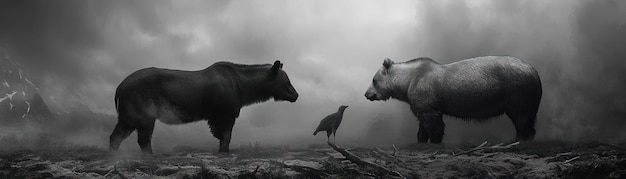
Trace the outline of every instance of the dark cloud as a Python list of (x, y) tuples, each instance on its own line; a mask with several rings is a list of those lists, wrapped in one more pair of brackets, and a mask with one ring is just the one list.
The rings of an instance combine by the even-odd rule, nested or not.
[[(283, 1), (260, 2), (224, 1), (43, 1), (15, 1), (1, 0), (0, 5), (0, 44), (12, 57), (30, 68), (46, 97), (51, 95), (62, 107), (82, 102), (96, 111), (114, 114), (112, 98), (117, 84), (127, 75), (138, 69), (151, 66), (192, 70), (201, 69), (217, 61), (227, 60), (242, 63), (269, 63), (280, 59), (301, 97), (298, 102), (293, 104), (269, 102), (244, 108), (235, 128), (234, 144), (255, 141), (270, 144), (294, 143), (305, 144), (323, 141), (323, 137), (310, 135), (319, 120), (343, 104), (350, 105), (338, 134), (338, 141), (357, 143), (406, 143), (415, 141), (418, 123), (405, 104), (397, 101), (369, 102), (362, 95), (385, 56), (400, 61), (425, 56), (447, 63), (477, 56), (494, 55), (511, 55), (525, 60), (538, 69), (544, 85), (544, 96), (539, 115), (538, 138), (576, 140), (580, 138), (601, 139), (625, 126), (620, 117), (625, 115), (624, 93), (617, 91), (624, 87), (623, 77), (625, 51), (619, 48), (625, 45), (624, 4), (618, 1), (544, 1), (398, 1), (391, 3), (372, 1), (317, 1), (305, 2)], [(484, 123), (475, 123), (446, 118), (448, 128), (445, 140), (451, 143), (481, 142), (486, 139), (503, 142), (515, 134), (510, 121), (505, 117)], [(155, 137), (176, 133), (190, 137), (188, 143), (206, 144), (211, 137), (203, 122), (180, 126), (161, 126), (156, 129)], [(625, 139), (626, 133), (612, 134), (613, 139)], [(172, 147), (168, 141), (159, 143), (157, 138), (154, 145)]]
[[(148, 66), (176, 66), (174, 61), (189, 59), (184, 50), (189, 40), (193, 38), (183, 33), (172, 32), (171, 26), (193, 17), (217, 13), (226, 3), (212, 2), (186, 2), (179, 6), (168, 1), (76, 1), (72, 0), (62, 1), (45, 1), (29, 0), (27, 1), (2, 1), (0, 7), (0, 44), (11, 53), (12, 57), (18, 60), (40, 77), (34, 80), (47, 88), (44, 92), (59, 99), (69, 95), (87, 96), (92, 99), (84, 99), (91, 107), (100, 109), (113, 108), (108, 102), (114, 86), (131, 71)], [(187, 9), (202, 10), (201, 14), (186, 12)]]
[(86, 4), (67, 1), (60, 1), (56, 2), (48, 1), (2, 1), (0, 7), (0, 27), (2, 30), (0, 36), (2, 45), (10, 51), (14, 51), (13, 56), (30, 66), (45, 68), (54, 71), (66, 73), (70, 76), (77, 76), (85, 72), (78, 68), (73, 68), (83, 54), (82, 51), (97, 48), (102, 41), (102, 35), (98, 33), (101, 27), (91, 22), (97, 19), (86, 15), (94, 8)]

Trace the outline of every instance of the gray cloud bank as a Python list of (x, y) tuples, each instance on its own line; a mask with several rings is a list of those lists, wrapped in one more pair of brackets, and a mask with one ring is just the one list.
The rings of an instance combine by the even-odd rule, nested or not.
[[(295, 87), (301, 95), (299, 101), (293, 104), (271, 102), (245, 107), (236, 125), (233, 142), (237, 145), (255, 141), (272, 145), (321, 143), (324, 137), (311, 135), (319, 120), (342, 104), (350, 105), (338, 133), (338, 143), (371, 144), (409, 143), (416, 140), (417, 120), (410, 112), (407, 105), (397, 101), (383, 102), (369, 102), (362, 95), (385, 56), (400, 61), (426, 56), (445, 63), (478, 56), (495, 55), (511, 55), (525, 60), (538, 69), (545, 89), (538, 120), (538, 139), (585, 140), (624, 140), (626, 136), (620, 129), (625, 127), (626, 96), (624, 92), (626, 29), (626, 3), (619, 1), (381, 1), (197, 1), (89, 1), (75, 0), (53, 1), (21, 1), (1, 0), (0, 5), (0, 44), (13, 58), (29, 68), (45, 96), (51, 96), (54, 103), (66, 106), (83, 103), (96, 111), (114, 114), (113, 97), (116, 86), (127, 75), (138, 69), (151, 66), (192, 70), (202, 69), (215, 62), (225, 60), (241, 63), (269, 63), (281, 59)], [(446, 118), (447, 126), (445, 141), (451, 143), (471, 143), (485, 140), (504, 141), (514, 138), (514, 129), (507, 117), (479, 123)], [(158, 140), (173, 133), (188, 137), (180, 145), (211, 145), (215, 143), (203, 122), (177, 126), (157, 125), (154, 145), (168, 147), (175, 145), (169, 140)], [(125, 145), (136, 145), (131, 138)]]

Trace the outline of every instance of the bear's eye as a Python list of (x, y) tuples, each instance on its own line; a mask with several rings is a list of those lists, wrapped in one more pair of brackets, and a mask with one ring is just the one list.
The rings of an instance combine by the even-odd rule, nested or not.
[(376, 86), (378, 82), (376, 79), (373, 79), (372, 83)]

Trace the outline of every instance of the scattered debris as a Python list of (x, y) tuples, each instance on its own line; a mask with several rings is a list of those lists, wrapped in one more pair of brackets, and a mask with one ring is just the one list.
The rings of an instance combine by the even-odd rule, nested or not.
[(392, 144), (392, 147), (394, 151), (392, 155), (395, 156), (397, 155), (395, 154), (399, 151), (398, 150), (394, 144)]
[(361, 166), (366, 167), (372, 168), (378, 171), (378, 173), (383, 173), (389, 175), (398, 177), (402, 178), (406, 178), (396, 171), (390, 170), (371, 162), (366, 161), (346, 150), (330, 142), (327, 144), (340, 153), (344, 156), (349, 160), (356, 164)]
[(575, 160), (580, 158), (580, 156), (576, 156), (576, 157), (569, 159), (565, 161), (564, 162), (564, 163), (568, 163)]
[[(604, 144), (573, 144), (568, 147), (545, 147), (545, 144), (530, 143), (507, 145), (501, 144), (490, 146), (486, 143), (452, 154), (454, 148), (445, 148), (418, 150), (385, 150), (375, 147), (359, 147), (349, 150), (329, 142), (327, 148), (307, 148), (291, 149), (284, 147), (258, 147), (236, 150), (230, 155), (196, 150), (149, 155), (133, 154), (109, 154), (106, 149), (95, 147), (82, 147), (60, 146), (34, 150), (13, 150), (9, 152), (0, 151), (0, 178), (406, 178), (554, 178), (622, 178), (626, 176), (626, 150)], [(0, 141), (4, 144), (10, 144), (10, 141)]]
[(474, 152), (483, 150), (488, 149), (507, 149), (519, 144), (520, 144), (520, 142), (516, 142), (506, 145), (505, 145), (502, 143), (492, 146), (485, 146), (488, 144), (486, 140), (485, 142), (478, 146), (470, 150), (465, 151), (461, 151), (452, 155), (457, 156), (465, 154), (470, 154)]

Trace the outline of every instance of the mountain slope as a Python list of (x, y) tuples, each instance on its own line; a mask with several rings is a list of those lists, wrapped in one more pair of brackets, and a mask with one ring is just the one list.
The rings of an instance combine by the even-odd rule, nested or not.
[(47, 105), (39, 94), (37, 86), (33, 82), (29, 80), (28, 74), (23, 70), (20, 64), (12, 60), (6, 52), (0, 50), (0, 114), (1, 120), (11, 120), (22, 119), (32, 117), (46, 117), (52, 115)]

